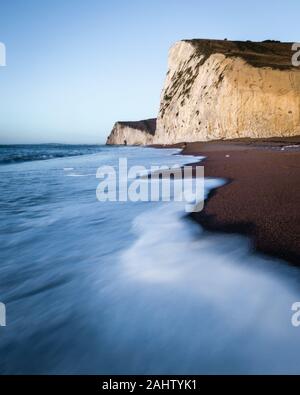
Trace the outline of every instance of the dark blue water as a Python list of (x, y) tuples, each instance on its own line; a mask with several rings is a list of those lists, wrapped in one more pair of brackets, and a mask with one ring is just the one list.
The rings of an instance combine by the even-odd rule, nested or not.
[(55, 158), (61, 158), (65, 157), (92, 154), (97, 152), (101, 152), (104, 146), (96, 145), (75, 145), (53, 144), (45, 144), (23, 145), (19, 144), (17, 145), (0, 145), (0, 164), (6, 164), (30, 161), (41, 160), (47, 160)]
[[(291, 304), (299, 299), (298, 273), (282, 264), (251, 254), (247, 240), (243, 238), (206, 233), (186, 218), (183, 205), (179, 202), (99, 202), (96, 198), (96, 169), (102, 165), (118, 166), (119, 157), (127, 157), (129, 165), (182, 164), (196, 159), (173, 155), (177, 150), (157, 150), (149, 148), (72, 146), (24, 146), (5, 149), (0, 155), (7, 161), (0, 168), (0, 301), (7, 305), (7, 327), (0, 327), (0, 373), (119, 373), (299, 373), (300, 329), (291, 326)], [(215, 180), (206, 180), (206, 190), (221, 185)], [(8, 156), (18, 163), (7, 164)], [(51, 158), (59, 153), (64, 157)]]

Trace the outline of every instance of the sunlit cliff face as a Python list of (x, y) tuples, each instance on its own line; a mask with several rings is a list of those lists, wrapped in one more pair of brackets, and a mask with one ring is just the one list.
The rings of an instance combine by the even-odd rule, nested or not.
[(215, 139), (227, 139), (248, 137), (257, 138), (276, 136), (287, 136), (300, 135), (300, 68), (292, 67), (292, 44), (276, 44), (245, 43), (219, 42), (215, 44), (214, 40), (179, 41), (171, 48), (169, 58), (169, 68), (161, 97), (161, 102), (156, 135), (154, 139), (156, 143), (172, 143), (182, 141), (203, 141)]

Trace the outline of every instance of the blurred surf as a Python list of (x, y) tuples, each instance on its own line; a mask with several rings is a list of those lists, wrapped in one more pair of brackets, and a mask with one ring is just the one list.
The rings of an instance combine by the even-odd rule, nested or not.
[[(7, 327), (0, 327), (0, 373), (95, 373), (125, 374), (130, 373), (299, 373), (298, 358), (300, 347), (298, 340), (300, 332), (291, 325), (291, 304), (299, 299), (299, 272), (278, 262), (253, 254), (246, 239), (236, 236), (225, 236), (203, 232), (199, 226), (186, 217), (183, 202), (99, 202), (96, 198), (96, 169), (102, 165), (118, 166), (119, 157), (127, 157), (129, 165), (170, 165), (195, 162), (197, 158), (175, 155), (179, 151), (132, 147), (106, 147), (102, 146), (83, 155), (71, 156), (73, 148), (63, 157), (49, 160), (8, 164), (0, 167), (1, 208), (0, 217), (0, 301), (7, 305)], [(222, 180), (206, 180), (206, 191), (221, 185)]]

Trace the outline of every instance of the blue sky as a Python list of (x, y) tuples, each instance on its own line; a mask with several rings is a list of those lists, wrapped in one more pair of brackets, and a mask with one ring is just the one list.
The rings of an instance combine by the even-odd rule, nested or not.
[(0, 41), (6, 45), (7, 57), (7, 67), (0, 67), (0, 143), (28, 143), (51, 142), (74, 143), (103, 143), (116, 120), (137, 120), (157, 116), (160, 94), (167, 67), (167, 55), (169, 47), (176, 41), (187, 38), (222, 38), (248, 40), (278, 39), (282, 41), (299, 41), (300, 0), (279, 1), (275, 0), (230, 1), (162, 0), (105, 0), (1, 0), (0, 11)]

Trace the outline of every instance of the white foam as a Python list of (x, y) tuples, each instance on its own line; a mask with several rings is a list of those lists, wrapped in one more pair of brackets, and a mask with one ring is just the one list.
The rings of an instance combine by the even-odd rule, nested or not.
[[(300, 351), (300, 332), (291, 325), (291, 304), (300, 299), (299, 290), (294, 278), (299, 278), (298, 272), (281, 263), (250, 252), (248, 240), (244, 237), (220, 235), (203, 232), (199, 226), (183, 217), (184, 211), (181, 203), (162, 204), (159, 208), (142, 214), (135, 219), (133, 230), (137, 237), (136, 241), (122, 256), (121, 271), (128, 288), (144, 289), (136, 303), (152, 317), (152, 329), (156, 334), (157, 326), (163, 332), (172, 333), (173, 347), (177, 347), (181, 359), (179, 372), (238, 373), (249, 373), (300, 372), (299, 366), (297, 362)], [(206, 180), (206, 193), (213, 187), (221, 185), (219, 180)], [(165, 315), (169, 316), (169, 321), (162, 327)], [(132, 319), (129, 311), (127, 320)], [(166, 339), (165, 347), (170, 346)], [(181, 327), (183, 319), (186, 325)], [(162, 339), (167, 335), (162, 332)]]

